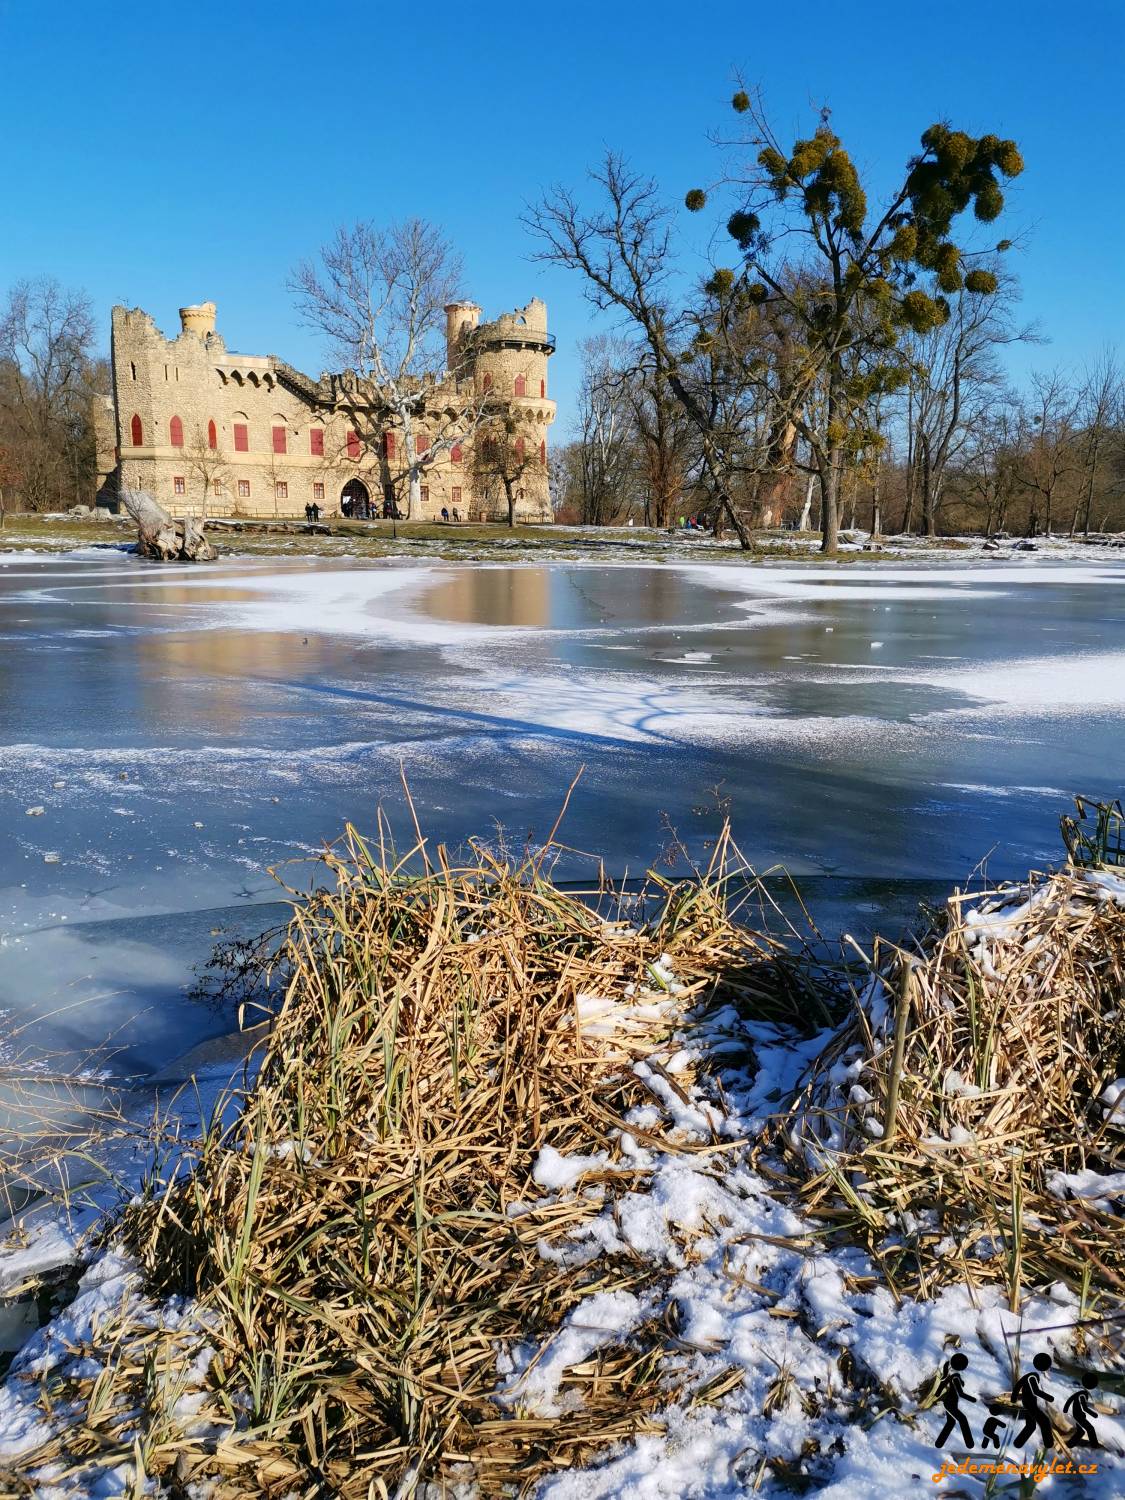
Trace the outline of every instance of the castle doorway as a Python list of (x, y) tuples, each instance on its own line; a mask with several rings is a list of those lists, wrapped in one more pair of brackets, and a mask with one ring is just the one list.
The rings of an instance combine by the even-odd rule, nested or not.
[(341, 495), (341, 512), (346, 518), (371, 519), (372, 511), (369, 492), (365, 484), (357, 478), (352, 478), (344, 485)]

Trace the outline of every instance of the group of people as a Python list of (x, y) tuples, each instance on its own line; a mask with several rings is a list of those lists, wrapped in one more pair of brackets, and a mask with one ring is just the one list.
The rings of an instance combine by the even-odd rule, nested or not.
[(452, 510), (452, 518), (449, 508), (442, 506), (440, 513), (442, 521), (447, 523), (451, 520), (458, 523), (462, 520), (458, 510), (455, 506)]
[(703, 532), (707, 529), (700, 516), (696, 515), (689, 517), (682, 515), (679, 518), (679, 525), (680, 529)]
[(401, 520), (405, 517), (392, 499), (387, 498), (382, 502), (381, 511), (368, 497), (360, 498), (346, 497), (342, 500), (340, 509), (343, 517), (350, 519), (369, 520), (379, 518), (386, 520)]
[(318, 523), (320, 518), (320, 506), (315, 502), (311, 502), (305, 505), (305, 513), (306, 521), (312, 524)]
[[(1050, 1356), (1041, 1352), (1033, 1359), (1033, 1368), (1018, 1379), (1013, 1387), (1012, 1400), (1022, 1416), (1023, 1424), (1014, 1440), (1016, 1446), (1022, 1446), (1035, 1434), (1045, 1451), (1053, 1445), (1054, 1437), (1050, 1416), (1043, 1403), (1054, 1403), (1054, 1396), (1042, 1386), (1042, 1378), (1052, 1366)], [(960, 1400), (975, 1403), (977, 1399), (966, 1391), (962, 1372), (968, 1367), (968, 1357), (959, 1351), (945, 1364), (936, 1394), (945, 1412), (945, 1419), (935, 1445), (940, 1449), (957, 1427), (967, 1448), (974, 1447), (973, 1435), (965, 1413), (960, 1408)], [(1076, 1430), (1069, 1440), (1097, 1447), (1097, 1438), (1090, 1419), (1094, 1410), (1091, 1392), (1097, 1388), (1099, 1378), (1091, 1372), (1083, 1376), (1081, 1389), (1070, 1396), (1062, 1410), (1071, 1417)], [(994, 1401), (989, 1404), (989, 1415), (983, 1424), (982, 1448), (1001, 1447), (1006, 1423), (1006, 1411), (1003, 1403)]]

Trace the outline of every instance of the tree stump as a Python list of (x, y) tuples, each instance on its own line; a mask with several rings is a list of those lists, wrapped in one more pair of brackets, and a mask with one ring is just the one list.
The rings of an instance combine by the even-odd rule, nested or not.
[(137, 551), (141, 555), (158, 561), (210, 561), (217, 555), (205, 536), (202, 526), (190, 517), (175, 521), (146, 491), (124, 490), (121, 502), (138, 527)]

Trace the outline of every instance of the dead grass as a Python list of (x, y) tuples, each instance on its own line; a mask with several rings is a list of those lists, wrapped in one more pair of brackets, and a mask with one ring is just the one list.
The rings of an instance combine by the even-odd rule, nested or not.
[(894, 1288), (928, 1296), (950, 1281), (1002, 1282), (1015, 1310), (1028, 1290), (1062, 1281), (1077, 1294), (1080, 1320), (1106, 1308), (1119, 1309), (1125, 1286), (1125, 1223), (1105, 1205), (1071, 1197), (1057, 1176), (1092, 1169), (1104, 1174), (1125, 1169), (1125, 1131), (1110, 1124), (1102, 1095), (1125, 1071), (1125, 910), (1090, 873), (1068, 866), (1052, 874), (1032, 876), (1027, 887), (999, 891), (982, 905), (955, 894), (917, 951), (886, 950), (873, 956), (871, 991), (819, 1062), (796, 1113), (775, 1132), (798, 1176), (806, 1212), (864, 1240)]
[[(123, 1312), (112, 1375), (79, 1379), (55, 1397), (77, 1414), (36, 1458), (72, 1471), (131, 1457), (135, 1475), (222, 1475), (218, 1496), (404, 1495), (471, 1477), (484, 1495), (526, 1489), (550, 1471), (590, 1460), (609, 1445), (651, 1429), (675, 1390), (675, 1332), (654, 1320), (567, 1370), (558, 1416), (498, 1399), (497, 1354), (546, 1339), (593, 1292), (642, 1291), (660, 1276), (652, 1263), (622, 1252), (581, 1268), (541, 1253), (640, 1179), (618, 1142), (628, 1112), (655, 1099), (630, 1064), (656, 1047), (689, 1007), (713, 1000), (778, 1020), (796, 1020), (801, 995), (779, 946), (736, 925), (728, 900), (730, 850), (724, 838), (702, 879), (673, 886), (653, 876), (654, 915), (639, 928), (555, 888), (539, 856), (513, 868), (481, 849), (465, 867), (451, 869), (443, 853), (420, 874), (421, 844), (400, 859), (386, 837), (373, 846), (352, 830), (328, 859), (335, 881), (296, 905), (275, 966), (285, 985), (252, 1088), (205, 1133), (193, 1164), (128, 1208), (115, 1232), (141, 1261), (152, 1298), (195, 1298), (214, 1355), (202, 1407), (188, 1423), (172, 1414), (190, 1356), (183, 1329), (162, 1332)], [(563, 1198), (535, 1181), (535, 1163), (546, 1144), (561, 1153), (605, 1157)], [(640, 1142), (666, 1148), (666, 1126), (645, 1129), (628, 1127)], [(685, 1074), (664, 1080), (682, 1091)]]

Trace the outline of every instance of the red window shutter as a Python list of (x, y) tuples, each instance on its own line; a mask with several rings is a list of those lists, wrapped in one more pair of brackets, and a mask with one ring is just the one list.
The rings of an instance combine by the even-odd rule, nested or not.
[(272, 426), (272, 449), (275, 454), (286, 454), (286, 428), (283, 426)]
[(547, 446), (546, 441), (544, 438), (540, 444), (540, 461), (543, 466), (546, 466), (547, 458)]
[(492, 374), (486, 372), (483, 377), (482, 384), (484, 392), (491, 390), (493, 381)]
[(347, 453), (349, 458), (356, 461), (360, 455), (360, 441), (358, 432), (353, 429), (348, 431), (347, 440)]
[(170, 442), (172, 446), (180, 448), (184, 447), (184, 437), (182, 420), (177, 415), (173, 415), (169, 423), (170, 433)]
[(383, 445), (384, 449), (384, 456), (389, 460), (393, 460), (395, 456), (395, 433), (388, 431), (384, 433)]
[(526, 377), (522, 374), (516, 377), (514, 385), (514, 395), (517, 397), (526, 397)]
[(323, 456), (324, 452), (324, 431), (320, 428), (310, 428), (310, 454), (313, 456)]
[(463, 463), (463, 452), (461, 442), (456, 442), (451, 448), (450, 453), (451, 461), (456, 464)]
[(521, 436), (516, 439), (515, 449), (517, 461), (522, 462), (525, 456), (525, 439)]
[(131, 419), (131, 442), (133, 447), (138, 447), (143, 445), (143, 425), (141, 419), (138, 414), (134, 414)]
[(430, 446), (430, 440), (428, 435), (420, 432), (416, 437), (416, 453), (422, 454), (428, 451)]
[(545, 394), (546, 384), (545, 379), (540, 379), (540, 395), (541, 399), (545, 398)]
[(235, 423), (233, 427), (234, 445), (234, 450), (240, 452), (247, 452), (249, 448), (248, 439), (248, 426), (245, 424)]
[(208, 445), (211, 450), (217, 449), (217, 430), (214, 420), (209, 420), (208, 425)]

